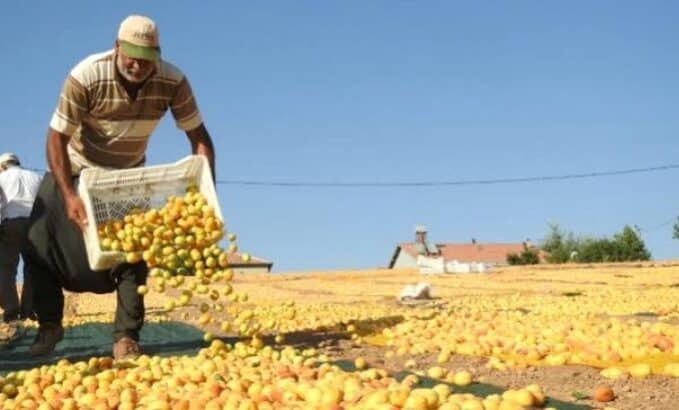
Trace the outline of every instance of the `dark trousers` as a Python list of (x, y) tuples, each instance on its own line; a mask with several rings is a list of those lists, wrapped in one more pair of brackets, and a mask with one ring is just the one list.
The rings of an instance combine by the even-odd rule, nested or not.
[(22, 318), (32, 318), (33, 314), (31, 278), (24, 268), (24, 279), (22, 287), (21, 300), (19, 298), (16, 283), (17, 270), (22, 249), (25, 243), (29, 222), (29, 218), (14, 218), (4, 220), (0, 225), (0, 305), (3, 310), (3, 321), (8, 322)]
[[(89, 266), (83, 236), (79, 229), (67, 219), (63, 199), (51, 174), (47, 173), (43, 179), (31, 213), (25, 261), (26, 269), (32, 277), (34, 292), (34, 307), (40, 324), (47, 323), (61, 323), (63, 318), (64, 300), (63, 289), (75, 292), (91, 292), (99, 294), (117, 292), (117, 300), (113, 337), (115, 341), (126, 336), (139, 341), (139, 333), (144, 321), (144, 299), (137, 292), (137, 287), (146, 283), (148, 269), (144, 263), (130, 264), (122, 264), (111, 270), (92, 271)], [(72, 182), (77, 186), (77, 176)]]

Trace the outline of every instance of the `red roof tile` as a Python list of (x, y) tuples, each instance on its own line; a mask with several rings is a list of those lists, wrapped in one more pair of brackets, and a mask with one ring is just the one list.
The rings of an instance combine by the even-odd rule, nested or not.
[[(462, 244), (450, 243), (435, 244), (446, 262), (456, 260), (461, 263), (468, 262), (481, 262), (498, 264), (499, 263), (503, 264), (507, 262), (506, 259), (508, 253), (521, 253), (524, 249), (523, 243), (475, 243), (477, 244), (468, 243)], [(417, 257), (417, 252), (414, 243), (403, 243), (399, 245), (402, 250), (414, 257)], [(541, 260), (544, 260), (545, 253), (540, 251)]]
[(237, 265), (244, 266), (242, 265), (253, 266), (268, 266), (274, 264), (271, 262), (251, 255), (250, 259), (247, 263), (242, 260), (242, 253), (237, 252), (235, 253), (227, 253), (227, 258), (229, 265)]

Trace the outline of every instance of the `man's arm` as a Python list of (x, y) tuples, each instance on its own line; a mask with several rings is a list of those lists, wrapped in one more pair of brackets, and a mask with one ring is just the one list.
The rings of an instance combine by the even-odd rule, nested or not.
[(215, 156), (213, 143), (209, 134), (203, 123), (193, 92), (187, 78), (183, 77), (177, 86), (176, 90), (170, 102), (170, 108), (178, 128), (184, 130), (191, 143), (192, 153), (198, 155), (203, 155), (208, 159), (214, 180), (216, 181)]
[(62, 196), (66, 213), (69, 220), (77, 226), (82, 232), (87, 224), (87, 220), (85, 208), (83, 202), (78, 196), (72, 183), (71, 168), (71, 164), (67, 152), (67, 146), (71, 136), (69, 136), (58, 132), (51, 128), (49, 128), (47, 136), (47, 155), (48, 163), (56, 184)]
[(2, 229), (1, 224), (3, 220), (5, 215), (4, 216), (5, 209), (7, 205), (7, 201), (6, 197), (2, 188), (2, 186), (0, 186), (0, 230)]
[(71, 165), (67, 151), (67, 146), (71, 136), (76, 132), (88, 110), (89, 105), (89, 93), (87, 87), (82, 83), (83, 79), (74, 78), (73, 71), (66, 77), (55, 111), (50, 122), (47, 137), (47, 160), (56, 184), (62, 196), (67, 217), (74, 224), (83, 231), (87, 223), (85, 209), (82, 201), (77, 195), (73, 186), (71, 172)]
[(215, 156), (213, 142), (203, 123), (199, 126), (191, 131), (186, 131), (186, 134), (190, 141), (192, 149), (192, 153), (196, 155), (204, 155), (208, 160), (212, 171), (213, 181), (216, 181)]

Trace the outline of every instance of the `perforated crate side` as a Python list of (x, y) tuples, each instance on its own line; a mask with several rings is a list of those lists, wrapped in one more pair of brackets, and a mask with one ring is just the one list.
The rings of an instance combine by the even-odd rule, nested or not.
[(121, 219), (133, 209), (161, 208), (169, 196), (182, 196), (189, 185), (196, 184), (207, 200), (214, 208), (219, 220), (223, 219), (208, 163), (206, 157), (194, 155), (185, 158), (173, 164), (121, 170), (85, 169), (81, 175), (78, 191), (85, 205), (90, 223), (84, 234), (84, 238), (90, 267), (95, 270), (111, 268), (124, 261), (124, 252), (101, 251), (97, 231), (97, 225), (113, 219)]
[(137, 184), (130, 186), (120, 186), (110, 189), (103, 189), (99, 188), (90, 190), (96, 223), (100, 224), (113, 219), (121, 219), (135, 209), (145, 211), (152, 208), (159, 208), (165, 205), (168, 197), (173, 196), (180, 196), (184, 194), (186, 189), (194, 180), (188, 178), (170, 179), (157, 183), (151, 183)]

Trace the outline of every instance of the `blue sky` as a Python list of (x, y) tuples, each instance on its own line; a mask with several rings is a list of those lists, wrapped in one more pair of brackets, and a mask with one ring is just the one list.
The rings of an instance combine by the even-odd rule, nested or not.
[[(0, 17), (0, 76), (3, 80), (0, 151), (16, 151), (28, 167), (45, 168), (45, 132), (63, 80), (72, 66), (85, 56), (112, 47), (120, 21), (131, 13), (149, 14), (159, 25), (164, 58), (180, 67), (191, 81), (206, 124), (217, 146), (217, 178), (274, 181), (343, 182), (388, 182), (518, 177), (632, 168), (677, 163), (679, 118), (679, 39), (679, 3), (666, 1), (486, 2), (345, 1), (117, 2), (9, 2)], [(227, 225), (239, 235), (241, 248), (274, 261), (276, 271), (366, 268), (386, 265), (397, 242), (411, 240), (416, 224), (428, 226), (431, 240), (511, 242), (544, 237), (550, 220), (580, 234), (611, 235), (630, 223), (646, 228), (642, 236), (656, 259), (678, 258), (679, 242), (671, 239), (671, 224), (657, 227), (678, 215), (677, 170), (662, 172), (571, 181), (482, 186), (413, 188), (314, 188), (217, 186)], [(149, 164), (171, 162), (189, 153), (189, 144), (168, 113), (150, 141)]]

